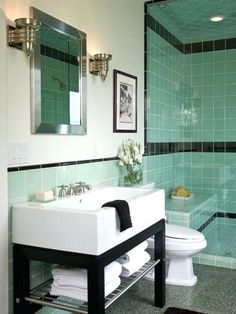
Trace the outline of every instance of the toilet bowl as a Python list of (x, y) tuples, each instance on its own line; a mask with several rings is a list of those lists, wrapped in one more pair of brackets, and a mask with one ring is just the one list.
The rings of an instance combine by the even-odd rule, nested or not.
[(166, 250), (167, 270), (166, 283), (169, 284), (189, 286), (193, 286), (197, 282), (197, 278), (194, 274), (193, 267), (192, 256), (198, 253), (206, 247), (207, 243), (203, 234), (195, 230), (188, 228), (176, 225), (166, 224)]
[[(166, 224), (166, 283), (169, 284), (185, 286), (192, 286), (196, 284), (197, 278), (194, 274), (193, 267), (192, 256), (198, 253), (206, 247), (207, 243), (205, 238), (203, 234), (195, 230), (188, 228), (180, 226), (170, 224)], [(153, 248), (154, 243), (154, 239), (149, 239), (149, 248)]]

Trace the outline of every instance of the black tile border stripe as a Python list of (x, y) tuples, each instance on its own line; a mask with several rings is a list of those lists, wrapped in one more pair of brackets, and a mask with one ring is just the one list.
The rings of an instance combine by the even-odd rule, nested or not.
[(216, 153), (236, 153), (236, 142), (169, 142), (157, 143), (159, 142), (153, 143), (147, 142), (146, 147), (146, 153), (148, 156), (153, 155), (158, 155), (176, 153), (185, 152), (189, 152)]
[(24, 171), (28, 170), (41, 169), (55, 167), (67, 166), (83, 164), (88, 163), (102, 162), (109, 161), (113, 161), (118, 160), (118, 159), (117, 155), (116, 157), (111, 157), (95, 159), (83, 160), (75, 161), (63, 162), (44, 164), (32, 165), (26, 166), (12, 167), (8, 167), (8, 172)]
[(183, 53), (185, 53), (185, 45), (177, 38), (171, 33), (161, 24), (154, 18), (149, 14), (147, 14), (146, 19), (147, 19), (146, 24), (147, 28), (148, 27), (165, 40), (178, 50)]
[(43, 55), (54, 59), (59, 60), (68, 64), (74, 65), (78, 66), (79, 64), (77, 57), (72, 55), (48, 46), (41, 44), (40, 49), (41, 55)]
[(217, 217), (221, 217), (226, 218), (236, 219), (236, 213), (221, 212), (217, 212), (216, 215)]
[(225, 218), (236, 219), (236, 213), (221, 212), (217, 212), (215, 213), (202, 225), (197, 229), (200, 232), (202, 232), (214, 219), (219, 217), (220, 218)]
[[(184, 152), (198, 152), (207, 153), (211, 152), (218, 153), (236, 153), (236, 142), (173, 142), (151, 143), (146, 143), (145, 152), (144, 156), (160, 155), (167, 154), (179, 153)], [(100, 162), (118, 160), (118, 156), (112, 157), (93, 159), (74, 161), (63, 162), (43, 164), (25, 166), (13, 167), (8, 167), (8, 172), (22, 171), (38, 169), (50, 168), (55, 167), (76, 165), (80, 164)]]
[(217, 213), (214, 213), (210, 218), (197, 229), (197, 231), (201, 232), (217, 217)]

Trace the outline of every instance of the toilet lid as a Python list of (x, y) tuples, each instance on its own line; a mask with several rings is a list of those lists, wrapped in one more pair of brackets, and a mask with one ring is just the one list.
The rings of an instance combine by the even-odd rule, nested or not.
[(202, 240), (204, 239), (204, 235), (201, 233), (197, 231), (186, 227), (175, 225), (170, 224), (166, 224), (166, 237), (171, 238), (179, 239), (194, 240)]

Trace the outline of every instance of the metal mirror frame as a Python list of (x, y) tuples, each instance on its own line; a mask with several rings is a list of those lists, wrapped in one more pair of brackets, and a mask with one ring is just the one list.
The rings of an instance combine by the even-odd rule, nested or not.
[(77, 38), (81, 43), (81, 49), (79, 73), (78, 72), (79, 78), (80, 102), (81, 106), (80, 110), (81, 118), (81, 125), (65, 124), (61, 124), (45, 123), (41, 121), (41, 72), (40, 49), (40, 43), (38, 40), (31, 58), (31, 133), (52, 134), (60, 134), (83, 135), (87, 133), (87, 63), (86, 34), (83, 32), (51, 16), (33, 7), (30, 7), (31, 17), (59, 32)]

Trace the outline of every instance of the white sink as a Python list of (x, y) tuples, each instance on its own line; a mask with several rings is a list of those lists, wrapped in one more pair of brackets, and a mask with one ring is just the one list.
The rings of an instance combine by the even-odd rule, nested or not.
[[(88, 192), (81, 196), (77, 196), (61, 199), (46, 203), (32, 202), (26, 202), (13, 206), (13, 242), (15, 243), (33, 246), (94, 255), (99, 255), (131, 237), (165, 217), (164, 202), (164, 190), (131, 188), (121, 187), (110, 187)], [(121, 232), (119, 231), (120, 227), (120, 223), (115, 208), (111, 207), (107, 208), (100, 208), (104, 203), (117, 199), (123, 199), (128, 201), (133, 227)]]

